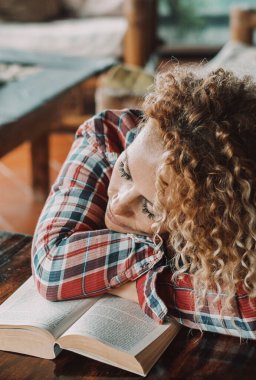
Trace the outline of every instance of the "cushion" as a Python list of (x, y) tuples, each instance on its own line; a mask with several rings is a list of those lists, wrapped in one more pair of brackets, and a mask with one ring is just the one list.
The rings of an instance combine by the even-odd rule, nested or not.
[(119, 16), (123, 15), (123, 8), (125, 0), (62, 0), (63, 5), (70, 15), (76, 17), (91, 17), (112, 16)]
[(95, 57), (118, 57), (122, 55), (123, 47), (123, 40), (127, 27), (127, 22), (125, 18), (121, 17), (106, 17), (104, 18), (74, 19), (62, 20), (44, 23), (0, 23), (0, 48), (20, 49), (22, 50), (53, 53), (72, 56)]
[(36, 22), (50, 20), (58, 17), (61, 12), (61, 0), (45, 0), (41, 1), (35, 0), (0, 0), (0, 20), (9, 21), (32, 22)]

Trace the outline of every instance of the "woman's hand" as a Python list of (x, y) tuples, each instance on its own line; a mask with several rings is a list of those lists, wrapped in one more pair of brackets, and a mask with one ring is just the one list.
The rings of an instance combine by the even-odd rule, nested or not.
[(137, 282), (133, 281), (120, 286), (120, 287), (108, 290), (108, 293), (112, 294), (131, 301), (134, 302), (139, 303), (137, 294), (136, 283)]

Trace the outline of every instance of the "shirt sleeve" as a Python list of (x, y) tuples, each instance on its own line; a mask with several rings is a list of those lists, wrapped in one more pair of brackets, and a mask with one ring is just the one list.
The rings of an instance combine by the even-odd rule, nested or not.
[(111, 287), (116, 287), (128, 281), (134, 280), (147, 271), (161, 259), (163, 252), (157, 249), (150, 237), (125, 234), (107, 230), (104, 223), (104, 218), (107, 201), (107, 189), (115, 160), (132, 138), (132, 131), (138, 122), (140, 113), (130, 110), (124, 111), (107, 111), (98, 115), (81, 126), (78, 130), (75, 141), (45, 204), (37, 225), (32, 244), (32, 271), (37, 288), (42, 295), (49, 300), (56, 300), (73, 299), (97, 295), (105, 292)]
[(256, 298), (250, 299), (242, 286), (238, 287), (234, 302), (234, 309), (232, 313), (227, 311), (221, 312), (221, 305), (224, 303), (226, 296), (224, 291), (220, 296), (220, 301), (213, 303), (216, 293), (212, 292), (207, 293), (204, 307), (199, 311), (195, 311), (194, 291), (190, 274), (183, 274), (174, 282), (172, 279), (172, 272), (170, 266), (164, 265), (151, 269), (137, 280), (137, 291), (140, 304), (145, 313), (159, 323), (162, 323), (172, 317), (182, 324), (188, 327), (212, 332), (235, 336), (247, 339), (256, 339)]

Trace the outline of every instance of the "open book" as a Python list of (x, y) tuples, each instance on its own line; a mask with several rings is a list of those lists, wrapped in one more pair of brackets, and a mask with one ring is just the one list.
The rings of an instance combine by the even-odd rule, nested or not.
[(60, 353), (61, 349), (66, 349), (91, 358), (122, 368), (140, 375), (145, 376), (175, 336), (179, 330), (179, 324), (175, 321), (162, 325), (158, 325), (143, 313), (138, 304), (113, 296), (107, 296), (85, 299), (57, 302), (50, 302), (41, 297), (35, 287), (31, 276), (19, 289), (0, 306), (0, 350), (16, 352), (48, 359), (54, 358)]

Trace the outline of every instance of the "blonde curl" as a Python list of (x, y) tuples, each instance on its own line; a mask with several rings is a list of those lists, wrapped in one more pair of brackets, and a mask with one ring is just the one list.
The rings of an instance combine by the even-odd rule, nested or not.
[(143, 108), (147, 118), (154, 118), (158, 122), (163, 139), (164, 151), (162, 162), (157, 174), (157, 194), (156, 207), (159, 217), (155, 224), (159, 231), (162, 225), (168, 233), (168, 244), (172, 257), (172, 263), (174, 270), (173, 279), (186, 272), (191, 274), (194, 282), (197, 307), (202, 308), (208, 290), (216, 292), (216, 300), (220, 300), (220, 295), (224, 292), (227, 296), (223, 309), (232, 309), (237, 288), (241, 284), (250, 297), (256, 297), (256, 87), (249, 77), (239, 79), (231, 72), (220, 69), (205, 75), (198, 70), (182, 70), (179, 66), (171, 70), (160, 73), (156, 76), (154, 88), (145, 99)]

